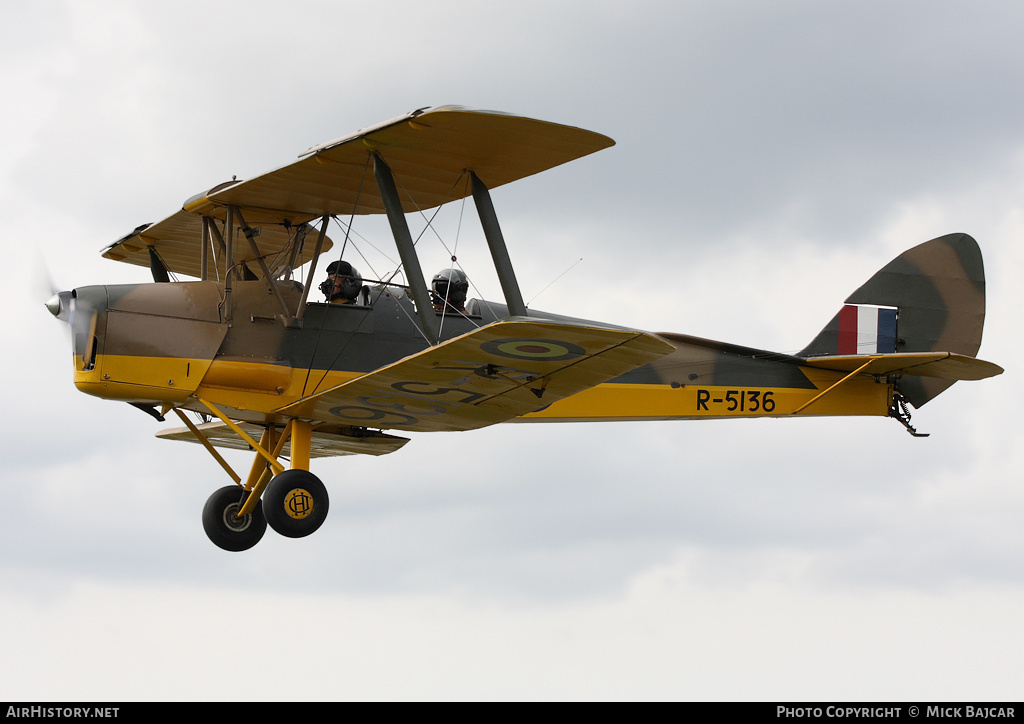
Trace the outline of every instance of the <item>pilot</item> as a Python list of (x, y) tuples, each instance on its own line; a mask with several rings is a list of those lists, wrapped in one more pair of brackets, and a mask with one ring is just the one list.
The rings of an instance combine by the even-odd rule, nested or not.
[(460, 270), (452, 268), (445, 268), (433, 276), (431, 287), (431, 300), (435, 311), (442, 312), (466, 314), (465, 307), (469, 285), (468, 277)]
[(334, 304), (354, 304), (362, 288), (362, 279), (357, 270), (347, 261), (334, 261), (328, 265), (327, 270), (328, 278), (318, 287), (325, 296), (327, 301)]

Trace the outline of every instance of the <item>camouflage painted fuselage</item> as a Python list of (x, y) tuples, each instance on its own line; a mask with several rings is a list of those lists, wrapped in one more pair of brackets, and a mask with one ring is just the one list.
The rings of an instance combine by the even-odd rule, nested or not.
[[(370, 306), (311, 303), (307, 307), (301, 328), (288, 328), (276, 317), (281, 310), (263, 282), (234, 283), (231, 319), (223, 319), (223, 286), (209, 281), (81, 288), (77, 291), (75, 382), (80, 390), (99, 397), (156, 406), (167, 404), (205, 411), (195, 396), (216, 403), (233, 418), (258, 423), (285, 421), (278, 409), (427, 349), (411, 300), (374, 289)], [(677, 351), (605, 383), (547, 406), (538, 399), (538, 409), (517, 421), (613, 420), (786, 415), (844, 376), (838, 372), (802, 367), (798, 358), (672, 334), (662, 335)], [(886, 415), (892, 391), (886, 382), (865, 378), (847, 385), (844, 394), (823, 399), (809, 414)], [(503, 305), (478, 301), (470, 307), (479, 313), (468, 316), (438, 315), (442, 340), (450, 339), (507, 316)], [(286, 302), (294, 309), (301, 293), (294, 287), (285, 290)], [(540, 319), (563, 320), (568, 318), (533, 311)], [(371, 427), (391, 427), (383, 417)]]
[[(198, 397), (218, 405), (233, 418), (256, 423), (282, 423), (290, 416), (283, 408), (428, 349), (412, 301), (381, 288), (372, 289), (368, 306), (308, 303), (301, 325), (285, 325), (280, 318), (281, 307), (264, 281), (235, 282), (229, 293), (220, 283), (200, 282), (85, 287), (74, 291), (75, 385), (88, 394), (146, 405), (170, 405), (205, 411)], [(597, 385), (552, 402), (538, 395), (536, 408), (520, 413), (515, 421), (577, 421), (814, 415), (889, 415), (895, 390), (918, 408), (958, 379), (979, 379), (977, 375), (849, 373), (850, 369), (821, 362), (838, 353), (839, 319), (838, 314), (798, 357), (676, 334), (659, 334), (675, 351)], [(899, 310), (899, 331), (890, 354), (943, 351), (973, 358), (979, 349), (985, 312), (984, 270), (978, 244), (967, 234), (953, 234), (913, 247), (884, 267), (846, 301), (852, 304), (887, 305)], [(439, 315), (440, 341), (449, 340), (509, 316), (505, 305), (473, 300), (468, 315)], [(413, 417), (379, 398), (360, 403), (359, 414), (320, 423), (401, 429)], [(527, 356), (518, 365), (495, 370), (474, 369), (477, 374), (537, 380)], [(287, 308), (297, 310), (302, 294), (297, 284), (283, 284), (281, 291)], [(583, 321), (532, 310), (529, 319), (576, 322)], [(407, 396), (421, 382), (400, 383)], [(981, 377), (1002, 371), (987, 362)], [(622, 329), (591, 322), (593, 328)]]

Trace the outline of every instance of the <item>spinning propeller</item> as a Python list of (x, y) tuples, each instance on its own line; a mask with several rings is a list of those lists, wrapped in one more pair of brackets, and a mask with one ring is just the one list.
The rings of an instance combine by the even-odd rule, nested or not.
[(33, 278), (34, 294), (46, 299), (45, 307), (57, 318), (71, 325), (73, 310), (73, 291), (62, 291), (54, 282), (48, 266), (37, 248), (35, 258)]

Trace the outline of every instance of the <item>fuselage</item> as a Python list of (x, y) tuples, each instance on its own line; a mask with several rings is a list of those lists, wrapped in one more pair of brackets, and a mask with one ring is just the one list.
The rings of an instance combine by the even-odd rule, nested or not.
[[(420, 329), (413, 302), (396, 288), (371, 288), (370, 305), (308, 303), (300, 325), (286, 326), (279, 317), (282, 308), (263, 281), (235, 282), (226, 301), (224, 285), (208, 281), (84, 287), (75, 290), (74, 334), (76, 387), (94, 396), (160, 407), (166, 405), (205, 411), (197, 397), (216, 404), (237, 419), (258, 423), (283, 422), (276, 410), (424, 350), (430, 345)], [(789, 415), (843, 377), (841, 373), (799, 365), (781, 355), (677, 335), (664, 334), (677, 351), (613, 379), (522, 416), (517, 421), (617, 420), (781, 416)], [(893, 390), (885, 380), (853, 379), (812, 404), (803, 414), (887, 415)], [(468, 315), (437, 314), (441, 342), (508, 316), (505, 305), (472, 300)], [(285, 303), (294, 311), (300, 302), (301, 290), (297, 284), (280, 284)], [(567, 318), (531, 310), (530, 315), (556, 320)]]

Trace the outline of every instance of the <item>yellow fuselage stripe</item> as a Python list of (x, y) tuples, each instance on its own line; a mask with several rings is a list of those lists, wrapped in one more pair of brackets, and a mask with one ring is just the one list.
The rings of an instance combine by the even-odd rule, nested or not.
[[(781, 416), (788, 416), (819, 394), (820, 389), (731, 387), (717, 386), (683, 386), (674, 388), (667, 384), (626, 384), (606, 383), (580, 392), (533, 413), (523, 416), (522, 420), (624, 420), (645, 419), (649, 420)], [(850, 382), (821, 399), (800, 415), (888, 415), (890, 391), (888, 386), (866, 379)]]
[(194, 394), (219, 405), (261, 413), (268, 413), (297, 401), (307, 395), (323, 391), (361, 375), (357, 372), (313, 370), (307, 383), (307, 370), (265, 363), (159, 357), (110, 355), (99, 355), (92, 370), (76, 369), (74, 375), (75, 386), (81, 391), (100, 398), (119, 400), (155, 400), (179, 405)]

